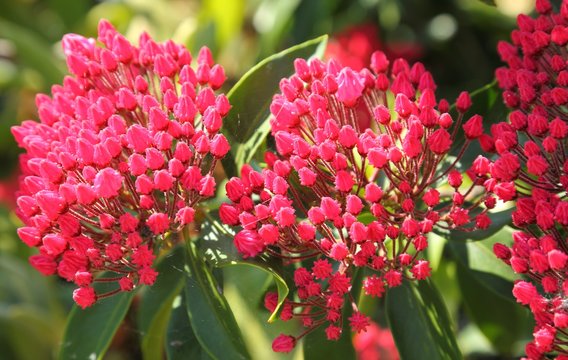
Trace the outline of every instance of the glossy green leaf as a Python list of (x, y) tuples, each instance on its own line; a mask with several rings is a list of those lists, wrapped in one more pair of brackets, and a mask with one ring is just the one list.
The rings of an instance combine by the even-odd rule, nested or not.
[[(75, 305), (69, 316), (59, 354), (59, 359), (63, 360), (70, 359), (102, 359), (110, 344), (115, 334), (127, 313), (135, 293), (134, 291), (131, 292), (122, 292), (101, 300), (91, 307), (82, 310)], [(104, 292), (115, 289), (117, 284), (99, 283), (95, 285), (97, 292)]]
[(199, 359), (210, 359), (209, 355), (203, 350), (194, 333), (191, 325), (186, 306), (185, 297), (183, 292), (176, 297), (171, 305), (171, 316), (167, 328), (165, 343), (166, 353), (167, 359), (172, 360)]
[(461, 359), (462, 356), (458, 347), (446, 307), (438, 291), (431, 281), (425, 280), (417, 282), (404, 281), (402, 285), (391, 289), (387, 292), (386, 305), (388, 321), (400, 355), (402, 359), (427, 359), (431, 360), (442, 359)]
[(289, 0), (285, 1), (271, 0), (262, 0), (256, 10), (254, 18), (255, 27), (259, 30), (260, 36), (260, 50), (263, 58), (264, 57), (276, 52), (278, 44), (281, 44), (283, 37), (287, 35), (290, 23), (295, 20), (293, 15), (301, 2), (300, 0)]
[(492, 250), (494, 244), (498, 242), (512, 245), (512, 228), (506, 227), (483, 241), (475, 242), (449, 242), (448, 246), (458, 263), (457, 274), (460, 289), (465, 307), (471, 318), (496, 349), (501, 353), (514, 355), (515, 345), (530, 336), (532, 327), (528, 310), (518, 305), (512, 295), (513, 282), (519, 278), (509, 267), (495, 256)]
[(211, 271), (198, 253), (194, 242), (189, 242), (187, 246), (186, 263), (185, 295), (188, 314), (194, 332), (203, 349), (212, 357), (216, 359), (246, 359), (250, 358), (240, 331), (228, 303), (220, 291), (219, 286)]
[(184, 282), (184, 274), (183, 270), (184, 260), (184, 246), (177, 246), (158, 263), (156, 270), (159, 274), (153, 286), (146, 288), (140, 299), (138, 314), (138, 326), (139, 330), (142, 335), (142, 353), (145, 360), (163, 358), (163, 345), (165, 333), (171, 313), (173, 300), (180, 292)]
[(276, 284), (277, 288), (278, 296), (278, 303), (274, 311), (268, 320), (268, 322), (272, 322), (276, 320), (279, 309), (289, 293), (289, 289), (283, 277), (274, 269), (269, 265), (261, 261), (256, 261), (252, 260), (246, 261), (234, 260), (218, 265), (222, 267), (238, 265), (251, 267), (255, 269), (263, 271), (272, 276), (272, 278)]
[(460, 263), (458, 263), (457, 274), (458, 283), (461, 291), (463, 301), (468, 314), (498, 352), (505, 355), (512, 356), (522, 354), (515, 354), (515, 347), (518, 343), (529, 339), (534, 325), (531, 321), (531, 315), (528, 309), (513, 303), (510, 299), (506, 299), (492, 291), (492, 289), (488, 287), (487, 283), (482, 281), (477, 271), (470, 270)]
[(212, 263), (218, 267), (223, 267), (235, 265), (240, 265), (249, 266), (265, 272), (271, 275), (277, 287), (279, 301), (277, 306), (268, 321), (270, 322), (274, 321), (281, 306), (289, 292), (289, 289), (284, 278), (281, 271), (277, 270), (277, 265), (266, 259), (260, 258), (244, 260), (238, 252), (233, 244), (234, 233), (219, 221), (217, 212), (210, 212), (207, 219), (202, 226), (202, 238), (200, 244), (201, 250)]
[(452, 241), (448, 242), (449, 248), (456, 259), (465, 267), (469, 269), (473, 275), (489, 289), (504, 299), (508, 299), (511, 303), (515, 303), (512, 293), (513, 281), (518, 279), (509, 266), (497, 259), (492, 250), (494, 244), (498, 242), (510, 244), (512, 237), (512, 228), (506, 227), (500, 231), (484, 241), (474, 242), (460, 242)]
[(303, 58), (307, 59), (313, 56), (322, 57), (327, 41), (327, 36), (322, 36), (292, 47), (269, 57), (263, 60), (247, 72), (233, 87), (228, 94), (232, 108), (224, 121), (223, 131), (232, 145), (231, 151), (233, 159), (231, 157), (223, 159), (223, 165), (229, 177), (235, 176), (242, 165), (250, 161), (270, 131), (268, 120), (270, 103), (274, 94), (278, 92), (280, 79), (292, 75), (294, 70), (293, 61), (297, 58)]

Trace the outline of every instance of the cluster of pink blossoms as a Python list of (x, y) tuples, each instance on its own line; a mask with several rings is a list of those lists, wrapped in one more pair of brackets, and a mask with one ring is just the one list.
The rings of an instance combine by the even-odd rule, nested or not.
[[(39, 254), (30, 257), (31, 264), (44, 275), (56, 274), (78, 286), (73, 295), (74, 301), (83, 308), (92, 305), (98, 299), (120, 291), (129, 291), (141, 284), (151, 285), (158, 274), (152, 267), (156, 252), (168, 234), (177, 232), (193, 221), (195, 205), (201, 200), (214, 195), (216, 185), (212, 173), (216, 163), (230, 149), (227, 140), (218, 132), (230, 107), (226, 96), (214, 94), (226, 78), (222, 67), (214, 64), (209, 49), (202, 48), (198, 57), (196, 70), (191, 68), (192, 57), (186, 48), (171, 41), (157, 43), (146, 34), (141, 34), (139, 47), (133, 46), (105, 20), (99, 24), (98, 40), (89, 39), (76, 35), (66, 35), (63, 39), (63, 46), (71, 76), (65, 77), (63, 85), (52, 87), (52, 96), (38, 95), (36, 101), (41, 122), (27, 121), (11, 129), (17, 142), (26, 152), (22, 156), (22, 176), (18, 201), (18, 213), (26, 226), (17, 230), (20, 237), (28, 246), (39, 248)], [(117, 288), (109, 293), (97, 294), (92, 286), (95, 281), (115, 282)], [(105, 278), (94, 278), (101, 270), (116, 274)]]
[[(259, 172), (246, 165), (238, 178), (231, 178), (226, 186), (227, 196), (233, 203), (220, 206), (220, 218), (226, 224), (243, 227), (234, 238), (234, 244), (244, 257), (253, 257), (262, 253), (279, 258), (294, 269), (295, 297), (284, 302), (279, 316), (284, 320), (300, 318), (307, 329), (299, 336), (281, 335), (273, 341), (273, 350), (289, 352), (301, 337), (322, 325), (329, 340), (338, 340), (345, 320), (355, 332), (365, 331), (370, 319), (358, 310), (351, 294), (355, 269), (367, 268), (374, 272), (363, 280), (364, 294), (380, 298), (388, 288), (399, 286), (405, 280), (423, 280), (430, 276), (429, 262), (421, 257), (428, 244), (427, 237), (434, 227), (469, 231), (490, 226), (490, 220), (486, 213), (495, 205), (495, 197), (476, 190), (487, 178), (475, 167), (467, 171), (468, 180), (455, 166), (475, 138), (487, 145), (480, 116), (465, 117), (472, 100), (466, 92), (457, 99), (457, 116), (451, 117), (447, 100), (436, 101), (434, 80), (421, 63), (411, 66), (401, 58), (391, 64), (382, 52), (375, 52), (371, 58), (371, 69), (355, 71), (332, 60), (327, 63), (314, 59), (308, 62), (301, 59), (295, 61), (296, 74), (280, 82), (281, 93), (275, 96), (270, 108), (272, 113), (271, 126), (278, 154), (266, 153), (266, 168)], [(274, 311), (278, 301), (276, 293), (268, 293), (265, 298), (266, 309)], [(342, 309), (346, 306), (353, 307), (353, 315), (343, 320)], [(476, 165), (489, 163), (487, 159), (478, 159)], [(456, 141), (457, 135), (464, 133), (464, 139)], [(451, 150), (457, 157), (449, 157)]]
[(516, 207), (512, 217), (513, 224), (522, 231), (514, 232), (512, 248), (498, 243), (493, 249), (497, 256), (511, 266), (514, 272), (525, 275), (528, 281), (519, 281), (514, 285), (513, 294), (520, 303), (529, 307), (535, 318), (534, 340), (525, 346), (528, 359), (542, 359), (552, 356), (558, 359), (568, 359), (568, 267), (568, 202), (566, 198), (568, 187), (568, 161), (567, 154), (568, 118), (565, 107), (568, 103), (568, 72), (566, 46), (568, 42), (568, 1), (563, 1), (560, 13), (554, 13), (548, 0), (538, 0), (535, 5), (539, 15), (535, 20), (522, 14), (518, 18), (518, 29), (512, 32), (512, 43), (500, 42), (498, 49), (501, 56), (508, 66), (498, 69), (496, 74), (505, 102), (512, 110), (508, 121), (494, 125), (491, 130), (498, 156), (489, 169), (492, 185), (511, 189), (500, 198), (505, 201), (515, 201)]

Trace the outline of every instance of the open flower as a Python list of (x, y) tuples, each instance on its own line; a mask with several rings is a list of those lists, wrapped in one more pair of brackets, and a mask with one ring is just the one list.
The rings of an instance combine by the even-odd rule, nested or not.
[[(450, 116), (448, 101), (436, 101), (433, 77), (418, 63), (411, 67), (401, 58), (391, 65), (383, 53), (375, 52), (371, 60), (371, 70), (356, 71), (333, 60), (327, 63), (314, 59), (309, 62), (299, 59), (295, 61), (296, 74), (280, 82), (281, 93), (275, 96), (270, 108), (272, 113), (271, 126), (278, 154), (266, 153), (267, 166), (260, 172), (245, 164), (239, 178), (231, 178), (226, 187), (231, 204), (222, 204), (220, 214), (223, 223), (242, 226), (233, 241), (245, 258), (265, 254), (286, 260), (284, 264), (293, 264), (297, 300), (286, 300), (280, 314), (282, 319), (301, 318), (307, 330), (286, 344), (293, 344), (305, 334), (322, 325), (329, 340), (339, 340), (343, 322), (347, 320), (354, 332), (365, 331), (371, 320), (359, 311), (351, 295), (355, 270), (368, 268), (373, 274), (363, 279), (363, 290), (367, 296), (381, 297), (388, 288), (399, 286), (404, 280), (423, 280), (430, 276), (431, 268), (421, 255), (428, 245), (427, 237), (434, 227), (468, 231), (489, 226), (490, 221), (482, 204), (495, 202), (474, 190), (486, 179), (473, 169), (465, 175), (455, 167), (470, 144), (482, 135), (482, 119), (477, 114), (467, 119), (465, 115), (472, 102), (465, 92), (457, 100), (457, 117)], [(276, 294), (268, 293), (265, 303), (271, 312), (276, 308)], [(374, 120), (371, 128), (361, 129), (361, 116)], [(341, 312), (345, 306), (353, 308), (353, 314), (344, 320)], [(462, 129), (466, 139), (456, 140)], [(314, 260), (308, 263), (294, 264), (309, 258)]]
[[(23, 172), (18, 200), (18, 212), (25, 225), (17, 231), (27, 245), (39, 248), (39, 254), (30, 257), (30, 263), (44, 275), (56, 274), (79, 285), (73, 296), (78, 305), (84, 308), (110, 294), (96, 294), (92, 287), (93, 281), (109, 281), (118, 283), (115, 292), (132, 290), (138, 284), (152, 285), (158, 274), (151, 267), (157, 250), (168, 233), (174, 233), (193, 221), (195, 204), (214, 194), (215, 181), (212, 175), (216, 162), (226, 154), (229, 148), (227, 141), (218, 131), (230, 107), (226, 96), (214, 94), (225, 80), (224, 68), (214, 64), (209, 50), (204, 47), (199, 53), (196, 70), (190, 67), (192, 57), (186, 48), (171, 41), (157, 43), (147, 34), (141, 34), (139, 47), (132, 45), (106, 21), (100, 21), (97, 40), (70, 34), (63, 37), (63, 48), (72, 76), (65, 77), (63, 85), (53, 86), (51, 97), (39, 94), (36, 99), (40, 122), (28, 121), (12, 128), (12, 133), (25, 152), (22, 156)], [(109, 271), (117, 275), (97, 280), (93, 275), (102, 271)]]
[(567, 229), (568, 221), (568, 202), (565, 197), (568, 186), (568, 160), (566, 156), (566, 141), (568, 133), (568, 119), (565, 106), (568, 102), (568, 77), (565, 46), (568, 42), (568, 2), (563, 0), (560, 13), (553, 13), (551, 4), (546, 0), (538, 0), (536, 6), (539, 16), (535, 19), (520, 14), (518, 18), (518, 29), (512, 32), (512, 44), (504, 42), (499, 44), (499, 54), (508, 65), (497, 70), (496, 74), (506, 105), (512, 109), (508, 121), (494, 125), (491, 130), (497, 157), (487, 170), (491, 177), (486, 187), (504, 201), (514, 201), (516, 206), (512, 216), (513, 224), (521, 230), (513, 233), (513, 244), (510, 248), (502, 244), (495, 244), (494, 253), (517, 273), (525, 275), (526, 279), (515, 284), (513, 294), (519, 303), (530, 307), (536, 322), (533, 341), (526, 346), (527, 356), (531, 359), (541, 359), (547, 354), (554, 354), (559, 359), (568, 357), (566, 329), (568, 316), (568, 282), (566, 263), (568, 259)]

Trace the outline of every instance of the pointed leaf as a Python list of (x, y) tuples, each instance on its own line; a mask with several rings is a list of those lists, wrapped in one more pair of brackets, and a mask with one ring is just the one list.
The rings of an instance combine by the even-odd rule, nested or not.
[(464, 304), (469, 316), (475, 323), (499, 353), (510, 356), (519, 355), (514, 353), (516, 344), (529, 339), (534, 325), (531, 321), (531, 315), (528, 309), (515, 304), (510, 300), (498, 295), (476, 275), (477, 272), (467, 268), (462, 264), (458, 262), (457, 273), (457, 277)]
[(327, 43), (327, 36), (322, 36), (290, 48), (268, 57), (249, 70), (233, 87), (228, 94), (232, 108), (224, 121), (223, 131), (232, 145), (231, 152), (233, 159), (229, 156), (223, 160), (223, 165), (229, 177), (235, 176), (242, 165), (250, 161), (270, 131), (270, 127), (268, 123), (269, 108), (273, 95), (278, 92), (280, 79), (289, 76), (294, 72), (293, 61), (297, 58), (303, 58), (307, 59), (313, 56), (321, 57)]
[(268, 321), (273, 322), (276, 318), (281, 306), (289, 292), (289, 289), (281, 272), (277, 268), (277, 264), (272, 264), (267, 260), (262, 258), (250, 259), (244, 260), (238, 252), (233, 244), (233, 239), (234, 235), (230, 229), (218, 220), (218, 212), (214, 211), (207, 214), (207, 219), (202, 225), (202, 233), (200, 245), (201, 250), (212, 263), (217, 267), (223, 267), (235, 265), (241, 265), (250, 266), (263, 271), (272, 276), (276, 284), (278, 293), (278, 303)]
[(216, 359), (246, 359), (250, 358), (240, 331), (233, 314), (226, 300), (220, 291), (218, 284), (211, 271), (199, 256), (194, 242), (189, 242), (187, 246), (186, 259), (186, 273), (185, 288), (186, 306), (193, 330), (200, 344), (209, 355)]
[[(91, 307), (82, 310), (75, 305), (69, 316), (59, 356), (59, 359), (102, 359), (119, 327), (127, 313), (135, 292), (122, 292), (101, 300)], [(116, 284), (98, 283), (95, 286), (97, 292), (105, 292), (111, 290), (116, 287)]]
[(165, 332), (172, 309), (172, 303), (183, 287), (184, 277), (183, 269), (184, 259), (184, 246), (177, 246), (157, 264), (156, 270), (159, 274), (155, 282), (151, 287), (147, 287), (140, 298), (138, 313), (138, 324), (139, 330), (142, 335), (142, 352), (144, 360), (153, 359), (163, 359), (163, 347)]
[(512, 295), (513, 281), (519, 278), (510, 267), (497, 258), (492, 251), (493, 245), (498, 242), (510, 244), (512, 240), (512, 228), (506, 227), (491, 237), (483, 241), (475, 242), (462, 242), (452, 241), (448, 242), (449, 247), (454, 257), (476, 277), (486, 287), (496, 294), (509, 301), (513, 304), (515, 301)]
[(260, 270), (267, 273), (267, 274), (271, 275), (276, 284), (277, 288), (278, 296), (278, 303), (275, 309), (268, 320), (268, 322), (272, 322), (277, 320), (277, 315), (281, 306), (289, 293), (289, 289), (283, 277), (273, 268), (268, 264), (264, 262), (260, 261), (250, 260), (246, 261), (242, 260), (236, 260), (228, 262), (218, 265), (221, 267), (238, 265), (247, 266)]
[(168, 324), (165, 343), (167, 359), (172, 360), (199, 359), (210, 359), (199, 343), (193, 331), (187, 311), (185, 297), (183, 292), (175, 298), (172, 304), (171, 317)]
[(388, 290), (386, 300), (388, 321), (399, 352), (402, 359), (459, 359), (463, 358), (458, 347), (446, 307), (438, 291), (431, 281), (425, 280), (417, 282), (404, 281), (402, 285)]

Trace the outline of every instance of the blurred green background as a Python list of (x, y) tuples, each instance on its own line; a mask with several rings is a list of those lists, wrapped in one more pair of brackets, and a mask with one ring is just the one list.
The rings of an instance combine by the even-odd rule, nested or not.
[[(461, 90), (474, 90), (492, 81), (494, 69), (500, 65), (496, 52), (497, 40), (507, 39), (515, 24), (515, 14), (532, 12), (532, 1), (518, 0), (483, 1), (477, 0), (184, 0), (134, 0), (112, 1), (74, 0), (0, 0), (0, 336), (0, 359), (50, 359), (56, 356), (71, 303), (70, 289), (62, 280), (40, 276), (26, 262), (31, 252), (15, 236), (18, 220), (13, 211), (18, 175), (18, 150), (10, 134), (10, 127), (24, 120), (37, 118), (34, 100), (36, 92), (49, 92), (50, 85), (60, 83), (66, 71), (60, 45), (61, 36), (71, 32), (95, 37), (98, 20), (105, 17), (134, 42), (141, 31), (146, 31), (159, 40), (171, 38), (186, 45), (194, 54), (204, 44), (211, 48), (217, 61), (225, 67), (228, 76), (227, 91), (249, 67), (268, 55), (322, 34), (331, 35), (327, 56), (336, 56), (348, 66), (362, 67), (373, 50), (381, 49), (393, 56), (402, 56), (413, 61), (422, 61), (435, 76), (439, 96), (448, 96), (450, 103)], [(526, 332), (510, 335), (503, 347), (490, 335), (492, 331), (482, 331), (470, 321), (457, 281), (458, 262), (447, 261), (438, 266), (435, 278), (454, 317), (462, 350), (470, 358), (507, 358), (521, 351)], [(250, 350), (261, 359), (270, 356), (270, 335), (266, 335), (266, 313), (257, 314), (256, 300), (246, 295), (258, 279), (238, 268), (226, 274), (228, 278), (240, 279), (229, 283), (226, 293), (247, 338), (255, 339), (258, 349)], [(140, 356), (135, 322), (131, 319), (125, 323), (107, 355), (108, 359), (134, 359)], [(450, 257), (441, 242), (435, 256)], [(273, 334), (283, 330), (279, 322), (268, 330)]]

